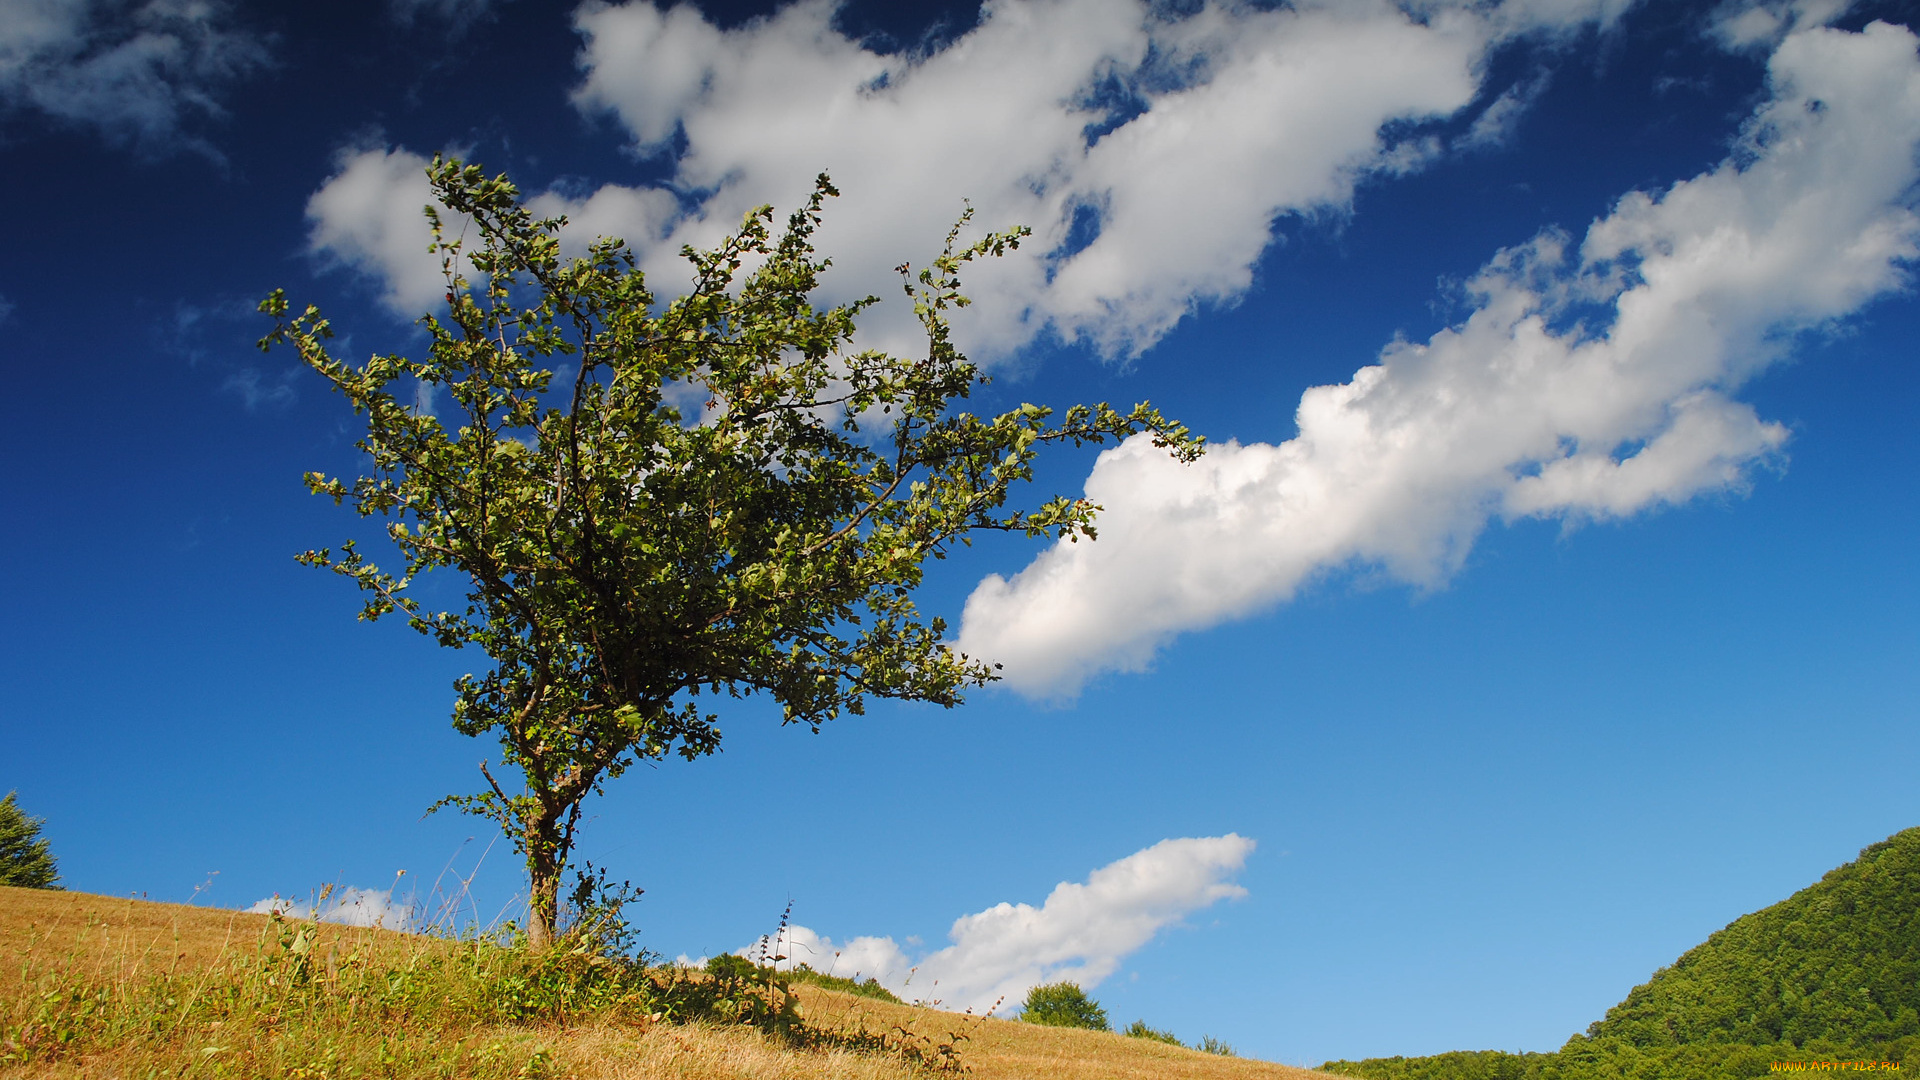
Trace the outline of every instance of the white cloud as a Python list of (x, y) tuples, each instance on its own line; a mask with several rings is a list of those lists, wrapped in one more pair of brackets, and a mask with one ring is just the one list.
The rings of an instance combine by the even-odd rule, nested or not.
[[(599, 233), (626, 237), (661, 282), (679, 281), (681, 245), (709, 246), (755, 205), (798, 206), (819, 171), (829, 170), (845, 196), (817, 237), (838, 267), (825, 283), (828, 299), (899, 295), (890, 267), (929, 258), (967, 199), (983, 228), (1033, 225), (1036, 236), (1018, 256), (973, 269), (967, 285), (976, 302), (955, 329), (982, 360), (1005, 356), (1044, 334), (1087, 343), (1112, 356), (1146, 349), (1197, 305), (1232, 303), (1246, 291), (1278, 217), (1344, 212), (1364, 177), (1416, 169), (1445, 149), (1430, 131), (1389, 138), (1391, 125), (1445, 120), (1479, 99), (1488, 49), (1511, 36), (1611, 20), (1625, 0), (1425, 4), (1418, 19), (1388, 0), (1303, 3), (1270, 10), (1215, 1), (1185, 16), (1144, 0), (990, 0), (974, 28), (932, 51), (882, 53), (838, 31), (833, 0), (808, 0), (724, 31), (689, 4), (663, 9), (638, 0), (618, 6), (589, 1), (576, 10), (585, 78), (574, 97), (581, 110), (614, 114), (646, 155), (675, 155), (669, 190), (608, 187), (584, 199), (545, 195), (542, 211), (569, 213), (579, 242)], [(403, 150), (350, 160), (315, 200), (315, 243), (388, 280), (396, 304), (433, 294), (417, 260), (390, 253), (389, 236), (423, 247), (417, 215), (424, 185), (390, 171), (418, 156)], [(865, 325), (869, 343), (911, 349), (917, 328), (907, 304), (881, 304)], [(1508, 93), (1472, 138), (1485, 141), (1525, 103)]]
[[(352, 268), (381, 283), (383, 301), (394, 313), (410, 319), (441, 305), (446, 288), (440, 256), (429, 251), (430, 231), (423, 211), (431, 203), (439, 212), (450, 239), (460, 238), (469, 229), (465, 217), (451, 212), (435, 200), (426, 175), (429, 158), (401, 147), (350, 146), (336, 156), (335, 171), (309, 199), (306, 210), (310, 224), (309, 251), (320, 257)], [(678, 211), (678, 199), (669, 191), (606, 185), (584, 197), (570, 197), (550, 190), (527, 198), (528, 208), (542, 217), (565, 216), (571, 224), (562, 234), (564, 252), (578, 256), (595, 236), (621, 236), (639, 247), (659, 240)], [(461, 272), (471, 274), (471, 265), (462, 259)]]
[(890, 937), (861, 936), (839, 944), (804, 926), (795, 924), (774, 935), (737, 950), (736, 954), (786, 970), (803, 965), (823, 973), (860, 980), (874, 978), (897, 993), (910, 992), (914, 965), (907, 953)]
[(407, 931), (413, 928), (413, 912), (410, 905), (393, 900), (392, 889), (380, 890), (368, 888), (347, 887), (308, 902), (301, 902), (276, 896), (260, 900), (246, 910), (251, 913), (265, 914), (275, 912), (294, 917), (351, 926)]
[(1552, 232), (1497, 256), (1471, 285), (1479, 306), (1466, 321), (1419, 344), (1397, 341), (1347, 383), (1306, 390), (1297, 409), (1298, 436), (1281, 444), (1220, 445), (1194, 466), (1180, 466), (1138, 439), (1100, 455), (1085, 490), (1104, 507), (1098, 543), (1056, 544), (1011, 580), (990, 575), (969, 598), (958, 645), (970, 654), (1003, 660), (1010, 684), (1028, 694), (1070, 694), (1099, 670), (1139, 670), (1168, 637), (1273, 606), (1316, 573), (1359, 564), (1424, 587), (1454, 572), (1489, 519), (1554, 516), (1570, 521), (1624, 516), (1742, 484), (1748, 468), (1778, 451), (1788, 433), (1728, 395), (1789, 351), (1796, 333), (1828, 325), (1902, 284), (1920, 238), (1920, 220), (1911, 210), (1920, 137), (1920, 65), (1908, 30), (1876, 22), (1860, 34), (1813, 28), (1787, 36), (1770, 61), (1771, 99), (1755, 112), (1732, 159), (1658, 194), (1633, 192), (1591, 227), (1577, 252)]
[(905, 999), (935, 1002), (948, 1009), (981, 1012), (994, 1008), (1017, 1008), (1031, 986), (1069, 978), (1090, 989), (1115, 971), (1125, 957), (1192, 912), (1247, 893), (1228, 879), (1243, 867), (1256, 842), (1231, 833), (1220, 837), (1168, 839), (1092, 872), (1085, 883), (1060, 882), (1041, 906), (1005, 903), (955, 920), (948, 936), (953, 944), (914, 961), (892, 938), (860, 937), (839, 945), (803, 926), (790, 926), (775, 943), (763, 942), (737, 951), (745, 957), (784, 955), (780, 968), (803, 963), (819, 971), (850, 977), (872, 977)]
[(1825, 26), (1852, 7), (1852, 0), (1730, 0), (1715, 11), (1711, 17), (1710, 30), (1726, 47), (1737, 50), (1760, 47), (1772, 48), (1793, 30)]
[(1468, 131), (1455, 145), (1460, 149), (1477, 149), (1501, 146), (1511, 139), (1520, 122), (1551, 81), (1550, 73), (1543, 69), (1528, 80), (1510, 87), (1502, 93), (1476, 117)]
[(0, 0), (0, 104), (34, 109), (57, 119), (96, 127), (111, 139), (157, 150), (182, 142), (207, 148), (181, 135), (181, 127), (191, 116), (220, 115), (216, 94), (221, 86), (267, 63), (267, 50), (259, 37), (230, 27), (227, 6), (207, 0), (153, 0), (136, 6), (111, 0)]
[[(1049, 332), (1122, 357), (1148, 347), (1197, 305), (1232, 303), (1252, 284), (1252, 268), (1281, 216), (1344, 211), (1364, 176), (1417, 167), (1439, 149), (1429, 134), (1395, 143), (1382, 133), (1391, 122), (1441, 120), (1465, 109), (1478, 97), (1487, 49), (1511, 35), (1609, 20), (1623, 1), (1423, 5), (1420, 19), (1386, 0), (1294, 4), (1271, 10), (1213, 2), (1184, 17), (1142, 0), (992, 0), (973, 29), (930, 53), (879, 53), (836, 30), (832, 0), (810, 0), (723, 32), (686, 4), (668, 10), (637, 0), (619, 6), (585, 3), (575, 17), (585, 41), (580, 107), (615, 113), (645, 153), (670, 153), (676, 133), (684, 138), (672, 184), (699, 198), (699, 209), (653, 248), (652, 268), (663, 268), (684, 241), (707, 245), (755, 204), (796, 205), (817, 170), (828, 169), (847, 198), (819, 234), (840, 268), (827, 287), (837, 298), (898, 292), (887, 269), (907, 259), (923, 264), (966, 198), (985, 227), (1032, 224), (1036, 238), (1023, 255), (974, 270), (967, 284), (976, 302), (956, 331), (984, 359), (1004, 355)], [(908, 345), (912, 313), (896, 303), (872, 313), (870, 338), (898, 349)]]
[(526, 201), (530, 210), (542, 217), (566, 217), (568, 224), (561, 234), (563, 252), (581, 255), (593, 239), (609, 236), (620, 237), (637, 249), (657, 248), (680, 213), (679, 199), (667, 190), (655, 188), (635, 188), (610, 184), (601, 187), (585, 197), (569, 197), (550, 191), (535, 196)]
[[(309, 249), (370, 275), (384, 284), (383, 299), (397, 314), (414, 318), (437, 304), (446, 292), (440, 257), (429, 250), (431, 235), (423, 211), (434, 200), (425, 170), (429, 159), (407, 150), (375, 147), (344, 149), (336, 159), (337, 172), (309, 198), (306, 210), (310, 224)], [(444, 225), (457, 236), (464, 225), (461, 219), (440, 207)]]

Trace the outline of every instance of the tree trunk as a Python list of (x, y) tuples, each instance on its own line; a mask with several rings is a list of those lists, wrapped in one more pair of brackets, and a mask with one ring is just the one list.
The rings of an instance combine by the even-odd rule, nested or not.
[(537, 869), (530, 866), (530, 901), (529, 924), (527, 929), (529, 946), (534, 949), (543, 949), (553, 945), (556, 936), (557, 898), (559, 879), (558, 866)]
[(562, 850), (558, 826), (558, 814), (543, 814), (537, 819), (526, 824), (527, 862), (530, 878), (528, 934), (529, 946), (535, 949), (545, 948), (553, 944), (557, 937), (558, 891), (567, 853)]

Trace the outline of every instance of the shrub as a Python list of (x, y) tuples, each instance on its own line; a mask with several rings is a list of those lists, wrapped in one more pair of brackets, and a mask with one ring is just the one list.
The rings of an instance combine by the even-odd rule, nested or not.
[(1111, 1030), (1104, 1010), (1075, 983), (1065, 981), (1035, 986), (1026, 997), (1020, 1019), (1030, 1023), (1104, 1031)]
[(1171, 1032), (1150, 1027), (1142, 1020), (1136, 1019), (1123, 1033), (1129, 1037), (1142, 1038), (1178, 1046), (1186, 1045)]
[(1223, 1056), (1232, 1057), (1237, 1056), (1236, 1052), (1232, 1046), (1209, 1035), (1204, 1035), (1197, 1048), (1207, 1053)]
[[(790, 969), (779, 973), (788, 983), (817, 985), (823, 988), (900, 1004), (900, 999), (871, 976), (863, 980), (817, 972), (807, 964), (797, 964)], [(723, 954), (710, 957), (705, 964), (705, 971), (711, 975), (741, 979), (759, 979), (764, 982), (773, 968), (758, 965), (745, 957), (735, 954)]]
[(44, 820), (29, 816), (16, 805), (16, 792), (9, 792), (0, 802), (0, 885), (31, 888), (59, 889), (56, 861), (49, 851), (49, 841), (37, 837)]
[(816, 971), (806, 964), (798, 964), (787, 973), (792, 982), (815, 985), (824, 988), (899, 1004), (902, 1000), (872, 977), (861, 979), (830, 975)]

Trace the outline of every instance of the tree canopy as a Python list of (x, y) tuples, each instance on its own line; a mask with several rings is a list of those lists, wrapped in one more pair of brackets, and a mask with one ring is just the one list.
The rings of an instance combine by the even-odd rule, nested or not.
[[(875, 698), (958, 704), (963, 691), (995, 678), (991, 665), (948, 648), (944, 621), (921, 614), (911, 598), (925, 565), (981, 530), (1092, 540), (1097, 506), (1056, 496), (1023, 511), (1007, 505), (1043, 445), (1096, 443), (1141, 434), (1190, 461), (1201, 442), (1145, 404), (1124, 413), (1102, 404), (1053, 411), (1030, 403), (989, 418), (956, 407), (986, 378), (950, 341), (947, 313), (965, 303), (958, 272), (970, 261), (1016, 248), (1027, 230), (990, 233), (963, 247), (964, 216), (926, 269), (898, 268), (925, 335), (926, 351), (907, 358), (853, 347), (856, 318), (875, 298), (823, 308), (812, 299), (827, 265), (811, 242), (832, 186), (825, 176), (780, 232), (763, 206), (712, 251), (685, 250), (693, 285), (663, 304), (621, 240), (601, 239), (582, 258), (562, 259), (558, 218), (535, 218), (507, 177), (438, 158), (428, 170), (438, 204), (463, 218), (466, 241), (427, 207), (447, 284), (445, 313), (421, 319), (430, 339), (422, 359), (379, 354), (358, 365), (330, 355), (331, 326), (313, 306), (294, 316), (280, 291), (261, 304), (278, 322), (261, 347), (287, 342), (364, 417), (368, 473), (349, 480), (309, 473), (310, 490), (385, 523), (400, 566), (383, 569), (351, 541), (300, 558), (348, 577), (366, 593), (362, 619), (399, 615), (444, 646), (483, 650), (493, 667), (457, 681), (453, 723), (463, 734), (498, 736), (503, 761), (522, 775), (517, 789), (483, 763), (486, 789), (446, 801), (497, 820), (529, 862), (533, 937), (548, 939), (583, 800), (638, 761), (712, 754), (720, 744), (719, 703), (758, 694), (780, 703), (784, 723), (818, 726)], [(419, 575), (444, 568), (466, 576), (465, 606), (436, 609), (409, 592)]]
[(1035, 986), (1027, 993), (1019, 1019), (1030, 1023), (1104, 1031), (1111, 1030), (1105, 1010), (1076, 983), (1068, 980)]

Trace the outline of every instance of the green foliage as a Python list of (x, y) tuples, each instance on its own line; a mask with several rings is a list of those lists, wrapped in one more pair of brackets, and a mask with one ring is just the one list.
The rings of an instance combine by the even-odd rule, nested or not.
[(1839, 867), (1785, 901), (1736, 920), (1634, 990), (1588, 1030), (1588, 1036), (1646, 1047), (1709, 1043), (1763, 1045), (1821, 1039), (1864, 1046), (1920, 1034), (1920, 829), (1909, 829), (1862, 851), (1858, 861)]
[(30, 888), (59, 889), (57, 864), (49, 849), (49, 841), (38, 836), (44, 819), (29, 816), (17, 806), (17, 792), (9, 792), (0, 802), (0, 885)]
[(1771, 1076), (1783, 1071), (1775, 1063), (1840, 1062), (1878, 1062), (1920, 1068), (1920, 1039), (1905, 1039), (1867, 1048), (1816, 1040), (1800, 1046), (1785, 1043), (1757, 1046), (1709, 1043), (1643, 1048), (1617, 1040), (1576, 1036), (1558, 1052), (1514, 1054), (1495, 1051), (1454, 1052), (1424, 1057), (1396, 1057), (1324, 1063), (1321, 1071), (1368, 1080), (1741, 1080)]
[(1208, 1053), (1223, 1056), (1232, 1057), (1237, 1055), (1232, 1046), (1209, 1035), (1203, 1035), (1202, 1039), (1196, 1048)]
[(1036, 986), (1028, 992), (1019, 1019), (1030, 1023), (1104, 1031), (1110, 1030), (1105, 1011), (1074, 982), (1064, 981)]
[(763, 969), (746, 958), (736, 954), (720, 954), (708, 958), (704, 966), (706, 972), (717, 977), (752, 978), (760, 974)]
[[(790, 983), (815, 985), (824, 988), (899, 1004), (901, 1000), (872, 977), (862, 980), (820, 973), (803, 963), (776, 974)], [(704, 970), (713, 975), (738, 978), (764, 978), (774, 971), (772, 967), (756, 964), (748, 958), (734, 954), (723, 954), (708, 958)]]
[(1528, 1080), (1539, 1073), (1530, 1071), (1539, 1059), (1549, 1056), (1540, 1054), (1513, 1054), (1497, 1051), (1456, 1051), (1432, 1056), (1411, 1058), (1398, 1056), (1357, 1061), (1330, 1061), (1321, 1066), (1322, 1071), (1369, 1080)]
[[(438, 203), (468, 218), (477, 249), (449, 236), (428, 209), (447, 282), (447, 315), (421, 319), (431, 340), (424, 359), (387, 355), (353, 365), (327, 352), (333, 330), (313, 306), (294, 316), (280, 291), (260, 305), (278, 323), (261, 345), (289, 344), (363, 415), (370, 472), (350, 481), (309, 473), (309, 489), (386, 523), (401, 568), (381, 568), (350, 542), (300, 557), (348, 578), (367, 594), (362, 619), (398, 614), (444, 646), (484, 651), (493, 670), (457, 681), (454, 726), (467, 735), (494, 734), (525, 789), (512, 792), (483, 767), (487, 790), (442, 802), (495, 819), (528, 861), (535, 942), (554, 932), (559, 888), (585, 798), (637, 762), (712, 754), (721, 743), (715, 702), (760, 693), (779, 703), (785, 723), (818, 726), (877, 697), (958, 704), (962, 691), (995, 678), (989, 665), (949, 650), (943, 620), (923, 617), (910, 598), (924, 567), (978, 530), (1091, 540), (1097, 507), (1083, 499), (1054, 498), (1023, 512), (1006, 505), (1045, 444), (1096, 444), (1142, 432), (1185, 460), (1199, 455), (1200, 442), (1144, 404), (1124, 414), (1104, 404), (1052, 411), (1028, 404), (989, 419), (957, 408), (984, 377), (950, 342), (946, 312), (965, 304), (958, 274), (967, 263), (1017, 247), (1026, 229), (997, 233), (957, 248), (963, 217), (930, 267), (901, 278), (928, 340), (923, 356), (851, 350), (856, 317), (874, 298), (820, 310), (811, 299), (828, 262), (815, 259), (811, 238), (833, 187), (822, 175), (809, 202), (776, 235), (771, 208), (757, 209), (713, 251), (685, 250), (694, 274), (691, 292), (661, 306), (623, 243), (602, 239), (581, 259), (562, 261), (556, 236), (563, 219), (535, 219), (507, 178), (437, 158), (428, 171)], [(465, 606), (437, 610), (409, 592), (419, 574), (454, 569), (468, 580)], [(458, 273), (464, 257), (479, 280)]]
[(821, 973), (804, 964), (798, 964), (787, 973), (793, 982), (814, 985), (824, 988), (898, 1004), (904, 1003), (874, 977), (868, 977), (864, 980)]
[(1599, 1021), (1554, 1053), (1459, 1052), (1426, 1057), (1327, 1062), (1324, 1071), (1373, 1080), (1706, 1080), (1769, 1075), (1777, 1062), (1879, 1062), (1920, 1065), (1920, 827), (1896, 834), (1778, 904), (1739, 918), (1634, 989)]
[(1176, 1036), (1168, 1031), (1153, 1028), (1147, 1025), (1143, 1019), (1137, 1019), (1122, 1032), (1129, 1037), (1142, 1038), (1177, 1046), (1186, 1045)]

